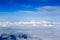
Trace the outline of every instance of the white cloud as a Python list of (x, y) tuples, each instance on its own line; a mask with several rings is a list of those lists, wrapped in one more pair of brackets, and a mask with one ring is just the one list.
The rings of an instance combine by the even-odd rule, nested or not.
[(32, 26), (40, 26), (47, 27), (51, 27), (55, 25), (60, 25), (59, 22), (55, 23), (56, 22), (44, 21), (40, 21), (32, 20), (30, 21), (26, 21), (20, 22), (22, 21), (18, 22), (0, 22), (0, 27), (3, 26), (1, 27), (13, 26), (22, 26), (20, 25), (25, 26), (27, 25)]
[(39, 11), (36, 12), (43, 14), (60, 14), (60, 7), (58, 6), (43, 6), (45, 7), (35, 8)]
[[(43, 6), (45, 7), (36, 8), (35, 7), (36, 11), (23, 11), (11, 12), (14, 13), (18, 13), (16, 14), (20, 16), (21, 12), (23, 14), (35, 14), (33, 15), (38, 14), (38, 15), (41, 14), (60, 14), (60, 7), (56, 6)], [(27, 25), (38, 26), (36, 25), (43, 26), (53, 26), (53, 24), (56, 24), (56, 23), (52, 22), (54, 23), (47, 21), (39, 21), (32, 20), (28, 21), (18, 22), (11, 23), (13, 22), (0, 22), (0, 26), (9, 26), (14, 25), (18, 26), (23, 25)], [(7, 13), (8, 13), (8, 12), (4, 12)], [(60, 24), (60, 23), (57, 23), (58, 24)], [(9, 13), (9, 14), (10, 14), (11, 13)]]
[(23, 11), (19, 10), (15, 12), (11, 12), (10, 13), (8, 12), (0, 12), (1, 13), (8, 13), (8, 15), (12, 14), (13, 13), (15, 15), (16, 12), (17, 14), (16, 15), (18, 15), (22, 13), (23, 14), (60, 14), (60, 6), (43, 6), (38, 8), (33, 8), (37, 11), (31, 11), (25, 10)]
[(12, 12), (14, 13), (18, 13), (18, 14), (22, 13), (27, 14), (60, 14), (60, 6), (42, 6), (44, 7), (35, 8), (36, 11), (22, 11)]

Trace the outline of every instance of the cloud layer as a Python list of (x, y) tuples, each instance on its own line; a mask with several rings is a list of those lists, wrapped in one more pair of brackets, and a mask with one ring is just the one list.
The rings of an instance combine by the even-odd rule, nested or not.
[(3, 26), (1, 27), (13, 26), (39, 26), (48, 27), (52, 27), (56, 25), (60, 25), (60, 23), (59, 22), (55, 22), (45, 21), (40, 21), (33, 20), (29, 21), (24, 21), (20, 22), (22, 21), (18, 22), (0, 22), (0, 27)]
[[(24, 21), (25, 19), (27, 19), (27, 17), (30, 19), (31, 17), (32, 19), (37, 18), (38, 19), (38, 18), (42, 18), (42, 17), (46, 19), (46, 17), (45, 16), (48, 16), (49, 19), (51, 19), (53, 17), (54, 18), (57, 17), (57, 19), (56, 20), (59, 20), (59, 18), (57, 16), (59, 16), (60, 13), (60, 7), (59, 6), (43, 6), (44, 7), (34, 8), (35, 9), (35, 11), (28, 11), (28, 10), (25, 10), (25, 11), (10, 12), (10, 13), (9, 12), (0, 12), (0, 13), (3, 13), (4, 14), (4, 13), (7, 13), (7, 15), (2, 15), (2, 16), (0, 16), (0, 18), (1, 20), (4, 20), (4, 22), (0, 22), (0, 26), (12, 26), (12, 25), (15, 25), (15, 26), (20, 26), (20, 25), (32, 25), (32, 26), (37, 26), (38, 25), (38, 26), (53, 26), (56, 25), (56, 24), (59, 25), (60, 23), (57, 22), (57, 23), (55, 22), (46, 21), (44, 20), (44, 21), (29, 20), (29, 21)], [(16, 22), (16, 21), (13, 22), (10, 22), (10, 19), (17, 20), (17, 21), (23, 18), (24, 20), (23, 21)], [(42, 16), (42, 14), (45, 15), (45, 16)], [(47, 14), (51, 14), (49, 16)], [(53, 16), (53, 13), (55, 16)], [(11, 15), (11, 14), (13, 14)], [(14, 19), (14, 18), (16, 18)], [(5, 21), (5, 20), (7, 20)], [(56, 15), (55, 15), (56, 14)], [(52, 17), (51, 17), (52, 16)], [(17, 20), (18, 19), (18, 20)], [(8, 21), (9, 20), (9, 21)], [(12, 21), (12, 20), (11, 20)], [(52, 20), (51, 20), (52, 21)], [(7, 22), (6, 22), (7, 21)]]
[(23, 13), (32, 14), (60, 14), (60, 7), (58, 6), (42, 6), (44, 7), (35, 8), (36, 11), (19, 11), (19, 13)]

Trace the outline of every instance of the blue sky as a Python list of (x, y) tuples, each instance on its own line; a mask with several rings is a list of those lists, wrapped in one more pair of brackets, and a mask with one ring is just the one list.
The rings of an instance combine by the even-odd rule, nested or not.
[(45, 20), (56, 22), (60, 22), (60, 18), (59, 20), (60, 14), (60, 0), (0, 0), (0, 22), (7, 22), (5, 21), (14, 22), (23, 21), (27, 21), (36, 20), (34, 21), (39, 20), (37, 21), (42, 20), (47, 21)]
[[(19, 10), (34, 10), (34, 8), (45, 6), (60, 6), (60, 1), (58, 0), (0, 0), (0, 11), (3, 12), (11, 12)], [(26, 6), (32, 6), (30, 7), (26, 8), (28, 7)]]

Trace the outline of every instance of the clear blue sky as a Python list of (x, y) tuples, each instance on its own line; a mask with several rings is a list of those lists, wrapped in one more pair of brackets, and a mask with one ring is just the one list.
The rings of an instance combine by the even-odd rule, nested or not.
[(24, 21), (25, 20), (26, 22), (27, 18), (29, 20), (33, 19), (40, 20), (45, 20), (58, 21), (60, 20), (59, 18), (60, 16), (60, 0), (0, 0), (0, 21)]

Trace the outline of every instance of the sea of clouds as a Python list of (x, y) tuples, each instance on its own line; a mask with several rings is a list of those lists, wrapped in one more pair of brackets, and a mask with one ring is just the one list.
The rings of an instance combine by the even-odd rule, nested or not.
[(26, 26), (22, 27), (23, 26), (19, 27), (0, 27), (0, 40), (60, 40), (60, 28), (59, 30), (60, 27), (52, 26), (54, 27), (41, 27), (43, 26), (39, 27), (41, 26), (29, 27), (24, 27)]

